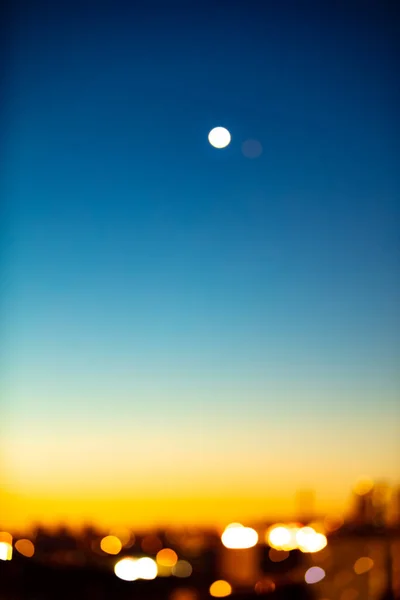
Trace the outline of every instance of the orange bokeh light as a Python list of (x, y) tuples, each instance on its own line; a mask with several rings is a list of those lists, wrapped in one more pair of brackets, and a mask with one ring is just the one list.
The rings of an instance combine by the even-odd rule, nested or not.
[(173, 550), (168, 548), (164, 548), (157, 553), (156, 560), (159, 565), (166, 567), (173, 567), (177, 564), (178, 558), (177, 553)]
[(216, 580), (210, 587), (209, 591), (211, 596), (219, 598), (230, 596), (232, 592), (232, 588), (230, 584), (226, 581), (222, 580)]
[(33, 542), (28, 539), (19, 539), (15, 544), (15, 549), (22, 555), (29, 558), (33, 556), (35, 551), (35, 548)]
[(115, 555), (120, 552), (122, 548), (122, 544), (120, 540), (115, 536), (111, 535), (103, 538), (100, 543), (100, 547), (102, 551), (108, 554)]

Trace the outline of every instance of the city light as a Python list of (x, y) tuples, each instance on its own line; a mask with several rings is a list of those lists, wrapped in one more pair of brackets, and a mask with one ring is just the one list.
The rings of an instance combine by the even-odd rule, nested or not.
[(210, 596), (220, 598), (229, 596), (232, 592), (232, 588), (230, 584), (226, 581), (222, 580), (217, 580), (210, 586), (209, 590)]
[(7, 542), (0, 542), (0, 560), (5, 561), (11, 560), (12, 558), (12, 545)]
[(258, 533), (253, 529), (236, 523), (227, 526), (222, 535), (221, 540), (224, 546), (229, 549), (247, 549), (256, 545), (258, 541)]
[(181, 578), (185, 578), (190, 576), (191, 575), (193, 570), (191, 564), (187, 561), (183, 560), (179, 560), (176, 564), (172, 569), (172, 574), (177, 577)]
[(115, 535), (110, 535), (103, 538), (100, 543), (100, 547), (103, 552), (113, 555), (117, 555), (121, 551), (122, 547), (122, 543)]
[(132, 558), (124, 558), (117, 562), (114, 568), (114, 571), (117, 577), (123, 580), (128, 581), (134, 581), (138, 579), (137, 566), (137, 560)]
[(374, 565), (374, 561), (371, 558), (367, 557), (360, 557), (355, 563), (353, 569), (354, 567), (354, 572), (359, 575), (367, 572), (371, 570)]
[(305, 579), (306, 583), (310, 584), (314, 584), (322, 580), (325, 576), (325, 572), (322, 568), (318, 567), (311, 567), (306, 571), (305, 575)]
[(19, 539), (15, 544), (15, 549), (22, 555), (29, 558), (33, 556), (35, 551), (35, 548), (33, 543), (28, 539)]
[(156, 560), (159, 565), (166, 567), (172, 567), (176, 564), (178, 560), (178, 556), (174, 550), (168, 548), (164, 548), (157, 553)]
[(147, 580), (154, 580), (157, 576), (157, 565), (155, 561), (149, 557), (144, 557), (137, 560), (136, 565), (137, 578)]

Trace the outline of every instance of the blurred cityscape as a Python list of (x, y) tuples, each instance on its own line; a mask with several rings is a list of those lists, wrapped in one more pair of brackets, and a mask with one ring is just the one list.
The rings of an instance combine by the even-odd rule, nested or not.
[(387, 600), (400, 598), (400, 489), (363, 479), (355, 486), (348, 514), (314, 515), (312, 493), (299, 494), (299, 511), (294, 522), (276, 523), (268, 522), (227, 524), (223, 530), (186, 527), (153, 531), (133, 531), (129, 528), (101, 531), (89, 524), (78, 531), (62, 525), (55, 531), (37, 525), (30, 531), (0, 531), (0, 600), (84, 599), (102, 600), (143, 598), (174, 600), (199, 600), (232, 596), (238, 599), (265, 597), (270, 599), (361, 600)]

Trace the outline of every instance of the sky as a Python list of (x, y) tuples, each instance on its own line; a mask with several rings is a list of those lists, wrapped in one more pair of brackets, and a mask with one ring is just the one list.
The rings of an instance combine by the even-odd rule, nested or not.
[[(211, 522), (231, 518), (251, 519), (278, 512), (294, 513), (296, 489), (315, 488), (318, 510), (343, 510), (356, 477), (367, 476), (398, 483), (399, 423), (399, 278), (399, 182), (395, 16), (393, 3), (381, 1), (295, 4), (246, 2), (157, 3), (76, 3), (63, 0), (48, 7), (19, 1), (9, 15), (7, 90), (4, 106), (5, 140), (3, 258), (4, 275), (1, 446), (3, 503), (9, 523), (89, 519), (155, 523), (163, 521)], [(233, 141), (220, 151), (208, 144), (208, 133), (215, 125), (228, 128)], [(257, 139), (264, 152), (253, 160), (243, 155), (242, 143)]]

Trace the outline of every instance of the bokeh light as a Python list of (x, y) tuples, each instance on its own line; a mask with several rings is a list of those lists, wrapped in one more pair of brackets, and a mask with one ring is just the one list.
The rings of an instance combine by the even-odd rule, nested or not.
[(270, 548), (269, 553), (269, 558), (272, 562), (276, 563), (281, 562), (285, 560), (289, 557), (289, 552), (285, 550), (278, 550), (274, 548)]
[(332, 532), (336, 531), (341, 527), (342, 527), (344, 523), (344, 518), (340, 515), (329, 515), (325, 517), (324, 522), (324, 526), (326, 531), (328, 532)]
[(113, 555), (117, 555), (121, 551), (122, 547), (122, 543), (115, 535), (110, 535), (103, 538), (100, 543), (100, 547), (103, 552)]
[(157, 553), (156, 560), (159, 565), (167, 567), (172, 567), (176, 564), (178, 560), (178, 556), (174, 550), (168, 548), (164, 548)]
[(359, 598), (359, 592), (357, 589), (353, 588), (348, 588), (342, 592), (341, 597), (340, 595), (340, 600), (355, 600)]
[(258, 541), (258, 534), (254, 529), (238, 524), (230, 524), (224, 531), (221, 537), (221, 541), (226, 548), (233, 549), (245, 549), (250, 548), (256, 545)]
[(283, 550), (287, 551), (297, 548), (296, 535), (298, 528), (294, 526), (286, 526), (278, 524), (273, 526), (267, 531), (266, 536), (266, 542), (273, 548), (277, 550)]
[(324, 579), (325, 575), (325, 571), (320, 567), (318, 567), (314, 566), (314, 567), (309, 568), (306, 572), (304, 577), (307, 584), (313, 584), (317, 583), (323, 579)]
[(136, 567), (137, 577), (141, 579), (148, 580), (154, 580), (157, 576), (157, 564), (152, 558), (148, 557), (145, 557), (138, 559), (136, 563)]
[(12, 535), (8, 532), (7, 532), (4, 531), (0, 532), (0, 542), (4, 542), (12, 545), (13, 539)]
[(215, 127), (209, 132), (208, 137), (209, 143), (214, 147), (218, 149), (222, 149), (229, 145), (231, 140), (231, 136), (229, 132), (226, 128), (222, 127)]
[(261, 144), (258, 140), (250, 139), (245, 141), (242, 145), (242, 152), (245, 157), (250, 159), (254, 159), (259, 157), (262, 153), (263, 149)]
[(156, 555), (158, 551), (162, 549), (163, 543), (157, 535), (149, 535), (144, 537), (141, 543), (141, 548), (145, 553), (150, 554)]
[(157, 563), (158, 574), (157, 572), (158, 577), (169, 577), (173, 574), (172, 572), (172, 568), (158, 564)]
[(35, 551), (35, 548), (33, 542), (28, 539), (19, 539), (15, 544), (15, 549), (22, 555), (29, 558), (33, 556)]
[(304, 527), (299, 529), (296, 535), (296, 539), (298, 547), (302, 552), (308, 553), (312, 553), (319, 552), (327, 546), (327, 539), (325, 535), (321, 533), (317, 533), (312, 527)]
[(353, 579), (354, 578), (354, 574), (350, 571), (346, 569), (341, 569), (335, 576), (333, 581), (335, 586), (338, 588), (344, 587), (348, 585)]
[(114, 568), (114, 571), (117, 577), (123, 580), (128, 581), (134, 581), (138, 579), (137, 568), (137, 560), (129, 557), (127, 557), (117, 562)]
[(354, 567), (354, 572), (359, 575), (367, 572), (371, 570), (374, 565), (374, 561), (371, 558), (367, 557), (361, 557), (355, 562)]
[(0, 560), (4, 561), (11, 560), (12, 558), (12, 546), (10, 543), (1, 541), (3, 542), (0, 542)]
[(362, 496), (367, 494), (373, 489), (374, 485), (374, 481), (371, 479), (367, 477), (363, 477), (358, 480), (354, 488), (354, 492), (358, 495)]
[(178, 588), (173, 591), (169, 596), (169, 600), (198, 600), (199, 596), (196, 590), (191, 588)]
[(210, 595), (214, 597), (220, 598), (229, 596), (232, 592), (232, 588), (231, 586), (227, 581), (223, 580), (217, 580), (210, 586), (209, 591)]
[(188, 561), (184, 560), (180, 560), (173, 566), (172, 570), (172, 574), (177, 577), (181, 578), (185, 578), (189, 577), (192, 573), (193, 570), (191, 565)]
[(255, 590), (256, 594), (264, 594), (273, 592), (276, 588), (276, 585), (274, 581), (270, 579), (267, 578), (257, 582), (255, 585)]
[(132, 534), (129, 530), (129, 529), (122, 527), (110, 531), (110, 536), (114, 536), (119, 539), (123, 547), (126, 547), (134, 544), (135, 538), (134, 534)]

